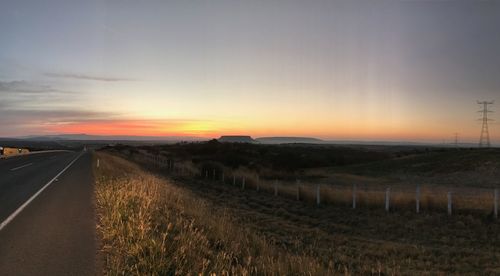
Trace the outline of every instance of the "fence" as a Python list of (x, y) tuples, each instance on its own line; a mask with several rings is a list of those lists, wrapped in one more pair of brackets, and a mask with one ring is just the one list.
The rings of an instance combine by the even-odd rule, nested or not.
[(127, 156), (135, 161), (146, 164), (179, 176), (194, 177), (201, 179), (206, 183), (210, 182), (233, 186), (242, 190), (248, 190), (252, 189), (257, 192), (271, 194), (275, 196), (287, 197), (298, 201), (309, 202), (318, 206), (327, 205), (344, 205), (354, 209), (365, 207), (372, 208), (378, 206), (388, 212), (396, 210), (409, 210), (413, 209), (415, 213), (420, 213), (424, 210), (429, 211), (446, 211), (450, 216), (458, 210), (463, 211), (477, 211), (489, 213), (498, 220), (499, 194), (499, 189), (442, 187), (421, 185), (395, 185), (383, 188), (378, 186), (355, 184), (350, 186), (327, 183), (318, 183), (304, 182), (298, 179), (294, 182), (268, 179), (261, 179), (259, 175), (247, 172), (243, 173), (223, 168), (199, 168), (187, 162), (177, 161), (173, 158), (152, 155), (144, 153)]

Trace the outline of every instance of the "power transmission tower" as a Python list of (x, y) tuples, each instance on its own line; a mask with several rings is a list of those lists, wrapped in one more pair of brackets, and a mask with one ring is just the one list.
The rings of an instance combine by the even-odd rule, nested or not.
[(483, 106), (482, 110), (478, 111), (478, 112), (482, 113), (482, 118), (478, 120), (482, 120), (482, 127), (479, 145), (479, 147), (489, 147), (491, 146), (489, 134), (488, 121), (492, 121), (493, 120), (488, 118), (488, 113), (492, 113), (493, 111), (488, 110), (488, 105), (493, 105), (495, 101), (489, 101), (491, 102), (485, 101), (477, 101), (478, 104)]
[(458, 148), (459, 134), (460, 133), (454, 133), (454, 142), (455, 148)]

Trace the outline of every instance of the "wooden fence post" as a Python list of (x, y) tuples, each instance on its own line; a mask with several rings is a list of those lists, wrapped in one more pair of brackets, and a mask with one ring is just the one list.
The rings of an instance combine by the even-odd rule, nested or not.
[(494, 192), (494, 215), (495, 219), (498, 219), (498, 209), (499, 193), (498, 189), (495, 189)]
[(318, 184), (316, 188), (316, 200), (317, 206), (319, 206), (321, 202), (320, 191), (320, 184)]
[(357, 197), (357, 188), (356, 184), (353, 184), (352, 195), (352, 208), (355, 209), (356, 209)]
[(386, 212), (389, 212), (390, 208), (390, 187), (386, 189), (385, 198), (385, 208)]
[(275, 180), (274, 183), (274, 195), (277, 196), (278, 194), (278, 189), (277, 180)]
[(260, 188), (260, 178), (261, 177), (257, 176), (256, 191), (259, 192)]
[(236, 186), (236, 178), (234, 174), (233, 175), (233, 186)]
[(243, 177), (242, 180), (242, 188), (244, 191), (245, 187), (245, 177)]
[(215, 182), (216, 178), (216, 169), (213, 169), (213, 179)]
[(205, 178), (208, 179), (208, 168), (205, 172)]
[(447, 195), (448, 203), (448, 215), (452, 215), (452, 193), (450, 192), (449, 191)]
[(296, 195), (298, 201), (300, 201), (300, 180), (297, 180), (296, 184), (297, 188)]
[(418, 214), (420, 211), (420, 185), (417, 185), (416, 190), (416, 213)]
[(224, 171), (222, 171), (221, 179), (222, 177), (222, 183), (226, 182), (225, 181), (225, 178)]

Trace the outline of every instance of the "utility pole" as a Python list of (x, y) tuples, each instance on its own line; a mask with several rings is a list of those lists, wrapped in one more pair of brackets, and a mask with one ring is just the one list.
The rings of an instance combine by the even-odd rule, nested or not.
[(455, 148), (458, 148), (459, 137), (459, 133), (454, 133), (454, 142)]
[(478, 111), (478, 112), (482, 113), (482, 118), (478, 120), (482, 120), (482, 127), (480, 139), (479, 143), (479, 147), (490, 147), (491, 145), (490, 141), (488, 125), (488, 121), (492, 121), (493, 120), (488, 118), (488, 113), (492, 113), (493, 111), (488, 110), (488, 105), (493, 105), (495, 101), (477, 101), (477, 104), (482, 105), (482, 110)]

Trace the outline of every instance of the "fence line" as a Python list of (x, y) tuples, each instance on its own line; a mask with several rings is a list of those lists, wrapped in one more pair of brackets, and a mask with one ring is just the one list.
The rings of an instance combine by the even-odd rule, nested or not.
[[(498, 188), (493, 189), (475, 188), (465, 188), (468, 190), (458, 194), (459, 188), (455, 188), (454, 191), (445, 191), (443, 187), (435, 187), (436, 190), (442, 190), (442, 192), (434, 193), (422, 193), (421, 185), (417, 184), (415, 187), (413, 200), (406, 199), (411, 192), (400, 191), (398, 192), (389, 187), (385, 188), (385, 193), (375, 186), (375, 188), (366, 186), (364, 189), (360, 190), (357, 184), (353, 183), (351, 188), (352, 208), (357, 209), (361, 197), (363, 205), (376, 205), (380, 194), (385, 194), (383, 202), (386, 213), (392, 209), (406, 205), (403, 201), (409, 202), (414, 201), (415, 211), (417, 214), (421, 212), (423, 198), (428, 209), (443, 209), (436, 206), (436, 201), (441, 202), (440, 194), (445, 194), (447, 203), (446, 208), (447, 212), (450, 216), (454, 213), (453, 209), (480, 210), (491, 210), (491, 214), (494, 219), (498, 219), (498, 209), (500, 197)], [(348, 192), (348, 188), (344, 186), (334, 189), (335, 185), (326, 185), (323, 190), (320, 184), (310, 185), (304, 184), (300, 179), (296, 179), (295, 184), (295, 193), (290, 185), (276, 179), (269, 184), (266, 180), (262, 181), (259, 175), (255, 175), (254, 179), (248, 179), (244, 176), (238, 177), (238, 173), (228, 170), (232, 175), (232, 185), (236, 186), (239, 177), (241, 180), (241, 190), (245, 190), (247, 184), (254, 187), (258, 193), (262, 190), (271, 192), (276, 196), (291, 196), (294, 194), (297, 201), (314, 201), (318, 207), (324, 204), (342, 204), (344, 195)], [(180, 162), (177, 165), (173, 158), (168, 158), (145, 154), (136, 154), (133, 156), (136, 161), (152, 164), (159, 169), (166, 169), (170, 172), (178, 173), (192, 177), (199, 176), (203, 179), (210, 180), (210, 169), (188, 168)], [(216, 168), (211, 169), (211, 180), (215, 181), (220, 180), (221, 183), (226, 184), (225, 178), (227, 169), (220, 169), (219, 175)], [(486, 207), (485, 199), (488, 193), (492, 199), (491, 209)]]

